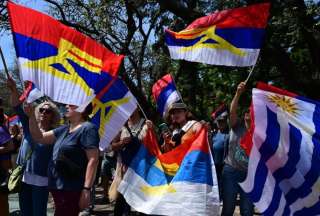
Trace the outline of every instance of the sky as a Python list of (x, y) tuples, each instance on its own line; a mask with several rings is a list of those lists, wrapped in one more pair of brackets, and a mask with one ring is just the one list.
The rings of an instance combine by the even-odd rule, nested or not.
[[(7, 32), (3, 34), (5, 35), (0, 35), (0, 45), (4, 54), (5, 58), (8, 68), (9, 68), (13, 67), (15, 59), (15, 52), (11, 32)], [(45, 13), (48, 8), (46, 3), (44, 1), (40, 0), (14, 0), (14, 2), (21, 4)], [(2, 70), (4, 69), (2, 61), (0, 61), (0, 70)]]
[[(0, 36), (0, 45), (3, 51), (6, 61), (8, 68), (12, 68), (14, 64), (15, 57), (15, 53), (13, 44), (13, 40), (10, 32), (8, 32), (3, 35)], [(15, 0), (13, 1), (23, 5), (24, 5), (42, 12), (46, 13), (48, 6), (44, 1), (40, 0)], [(0, 70), (3, 70), (3, 65), (1, 60), (0, 66)], [(320, 2), (320, 0), (313, 0), (316, 2)]]

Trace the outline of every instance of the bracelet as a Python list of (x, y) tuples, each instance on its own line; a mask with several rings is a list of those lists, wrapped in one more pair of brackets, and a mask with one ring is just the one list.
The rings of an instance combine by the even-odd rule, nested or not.
[(84, 185), (83, 190), (86, 190), (91, 191), (91, 188), (89, 187), (85, 187)]

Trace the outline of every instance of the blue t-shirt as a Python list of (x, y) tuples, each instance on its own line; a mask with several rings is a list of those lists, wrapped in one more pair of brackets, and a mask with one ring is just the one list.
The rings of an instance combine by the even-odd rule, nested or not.
[[(0, 146), (2, 146), (9, 142), (11, 139), (11, 137), (9, 133), (7, 128), (4, 126), (0, 125)], [(10, 160), (10, 154), (8, 153), (4, 154), (0, 154), (0, 160)]]
[(212, 139), (213, 151), (213, 155), (214, 163), (217, 165), (222, 165), (224, 160), (224, 152), (228, 139), (228, 134), (224, 133), (222, 133), (219, 131), (214, 135)]
[[(54, 134), (56, 138), (56, 141), (53, 148), (53, 152), (52, 159), (49, 163), (48, 171), (49, 183), (48, 185), (50, 189), (66, 190), (71, 191), (78, 191), (83, 189), (87, 165), (88, 161), (86, 155), (85, 150), (92, 149), (97, 149), (99, 144), (99, 136), (97, 127), (93, 124), (89, 122), (85, 122), (82, 126), (73, 132), (69, 133), (69, 125), (64, 125), (54, 130)], [(61, 167), (57, 160), (62, 153), (66, 156), (67, 160), (79, 169), (79, 172), (77, 172), (77, 177), (71, 176), (66, 177), (63, 173), (64, 170), (61, 171)]]
[[(48, 164), (50, 159), (52, 155), (52, 145), (47, 145), (34, 142), (31, 135), (29, 128), (29, 117), (25, 114), (21, 105), (19, 105), (14, 108), (22, 124), (23, 130), (23, 138), (22, 142), (17, 159), (17, 164), (22, 165), (26, 163), (26, 168), (25, 168), (27, 172), (44, 177), (47, 177), (48, 169)], [(32, 154), (30, 159), (25, 162), (27, 158), (26, 157), (32, 148)]]

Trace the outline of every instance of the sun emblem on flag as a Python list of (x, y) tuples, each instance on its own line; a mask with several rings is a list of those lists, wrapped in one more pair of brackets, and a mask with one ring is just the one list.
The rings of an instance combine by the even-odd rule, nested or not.
[(284, 111), (293, 115), (297, 115), (299, 110), (297, 106), (297, 103), (294, 103), (292, 100), (292, 98), (281, 95), (270, 95), (269, 97), (268, 95), (268, 100), (273, 103), (278, 107), (282, 109)]

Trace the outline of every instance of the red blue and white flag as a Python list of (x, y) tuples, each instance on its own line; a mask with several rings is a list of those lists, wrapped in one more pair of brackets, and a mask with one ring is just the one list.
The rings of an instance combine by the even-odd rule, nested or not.
[(155, 83), (152, 88), (152, 93), (155, 103), (156, 101), (158, 112), (163, 116), (161, 117), (165, 117), (169, 105), (182, 99), (177, 89), (173, 78), (171, 74), (167, 74), (164, 76)]
[(252, 96), (254, 128), (253, 129), (253, 144), (250, 155), (247, 179), (240, 185), (254, 203), (256, 208), (264, 215), (320, 215), (320, 171), (319, 167), (320, 161), (320, 103), (274, 87), (264, 84), (259, 84), (257, 88), (253, 89)]
[(9, 126), (17, 125), (21, 125), (21, 123), (18, 115), (13, 115), (15, 116), (8, 117), (8, 120)]
[(27, 81), (25, 84), (25, 88), (23, 93), (22, 94), (19, 99), (21, 102), (26, 101), (27, 103), (31, 103), (39, 98), (43, 97), (44, 95), (40, 90), (35, 87), (34, 83), (30, 82), (32, 81)]
[(99, 127), (100, 142), (99, 146), (102, 151), (106, 149), (128, 119), (137, 107), (137, 103), (136, 99), (121, 79), (117, 78), (113, 78), (100, 92), (92, 101), (93, 107), (93, 112), (91, 116), (91, 121)]
[(30, 93), (37, 89), (43, 94), (60, 103), (71, 104), (79, 106), (79, 111), (92, 101), (94, 107), (91, 121), (99, 127), (100, 141), (100, 149), (102, 150), (106, 148), (136, 108), (136, 100), (135, 98), (121, 80), (117, 78), (118, 70), (123, 59), (123, 55), (116, 55), (95, 41), (71, 28), (46, 15), (28, 8), (17, 5), (9, 1), (8, 8), (18, 61), (23, 80), (31, 81), (33, 83), (28, 86), (25, 97), (30, 98)]
[(24, 81), (31, 81), (44, 94), (56, 102), (80, 106), (89, 103), (104, 87), (111, 79), (117, 75), (123, 56), (115, 54), (92, 39), (69, 27), (63, 24), (49, 16), (39, 12), (13, 3), (10, 0), (7, 5), (9, 14), (10, 21), (20, 72)]
[(203, 128), (197, 133), (186, 133), (183, 138), (181, 145), (166, 153), (162, 154), (158, 145), (155, 133), (149, 128), (143, 142), (138, 152), (132, 161), (118, 189), (123, 195), (128, 203), (136, 210), (147, 214), (158, 215), (169, 215), (173, 216), (182, 215), (195, 215), (199, 216), (214, 215), (219, 215), (220, 202), (215, 169), (208, 142), (207, 129)]
[(224, 103), (220, 105), (217, 109), (212, 112), (211, 117), (211, 118), (215, 120), (216, 119), (220, 117), (221, 116), (226, 117), (228, 114), (228, 109), (226, 105), (224, 104), (226, 103)]
[(165, 39), (170, 52), (171, 58), (176, 59), (182, 59), (197, 62), (216, 65), (237, 66), (250, 66), (256, 63), (263, 41), (269, 13), (270, 3), (262, 3), (245, 7), (221, 11), (199, 18), (192, 23), (185, 29), (179, 32), (174, 32), (166, 29)]

